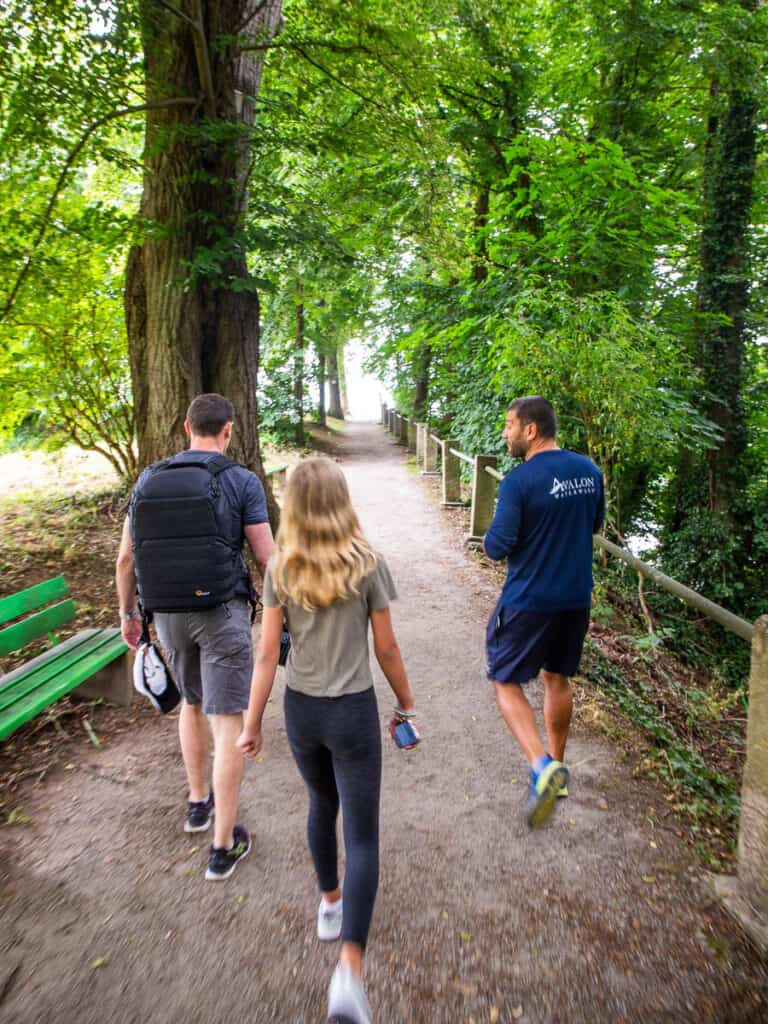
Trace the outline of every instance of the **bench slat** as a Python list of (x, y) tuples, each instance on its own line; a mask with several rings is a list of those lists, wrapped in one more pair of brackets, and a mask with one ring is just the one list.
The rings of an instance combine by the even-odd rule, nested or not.
[(75, 618), (76, 610), (73, 600), (69, 599), (50, 607), (0, 631), (0, 657), (5, 656), (19, 649), (27, 643), (42, 636)]
[(62, 597), (67, 597), (69, 593), (67, 582), (63, 576), (58, 576), (27, 589), (0, 599), (0, 625)]
[(99, 630), (90, 630), (51, 649), (35, 661), (32, 667), (23, 666), (7, 676), (0, 678), (0, 715), (27, 694), (45, 686), (60, 676), (64, 676), (75, 666), (85, 658), (100, 651), (103, 647), (113, 644), (116, 639), (121, 640), (120, 631), (114, 628)]
[(0, 739), (4, 739), (21, 725), (32, 718), (56, 700), (65, 695), (100, 669), (126, 652), (127, 648), (118, 630), (110, 630), (108, 641), (84, 656), (64, 673), (60, 674), (21, 697), (7, 710), (0, 713)]

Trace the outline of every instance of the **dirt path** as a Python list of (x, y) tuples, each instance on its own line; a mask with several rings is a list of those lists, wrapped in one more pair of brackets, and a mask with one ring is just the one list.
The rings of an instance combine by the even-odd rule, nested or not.
[[(366, 531), (391, 566), (401, 596), (392, 613), (420, 708), (424, 743), (413, 753), (400, 753), (385, 743), (381, 882), (367, 960), (367, 985), (377, 1024), (522, 1022), (765, 1021), (768, 987), (757, 960), (726, 917), (707, 900), (689, 853), (673, 832), (651, 827), (648, 811), (662, 795), (636, 783), (608, 745), (577, 729), (569, 750), (573, 793), (548, 830), (529, 835), (519, 816), (526, 766), (497, 716), (483, 669), (483, 627), (497, 593), (474, 566), (380, 427), (350, 425), (340, 454)], [(0, 830), (0, 1023), (274, 1022), (316, 1024), (324, 1020), (324, 1001), (336, 950), (315, 940), (316, 891), (305, 841), (305, 793), (289, 755), (282, 724), (280, 678), (265, 723), (265, 762), (248, 766), (240, 817), (254, 831), (255, 850), (229, 882), (217, 886), (203, 881), (207, 844), (181, 832), (186, 794), (173, 721), (156, 717), (143, 728), (81, 757), (24, 798), (29, 826)], [(390, 692), (377, 676), (383, 724)]]

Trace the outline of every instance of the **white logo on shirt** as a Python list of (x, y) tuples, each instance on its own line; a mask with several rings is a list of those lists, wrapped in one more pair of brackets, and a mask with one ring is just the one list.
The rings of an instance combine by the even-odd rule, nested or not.
[(591, 476), (573, 478), (561, 481), (554, 477), (552, 487), (549, 494), (557, 499), (573, 496), (591, 494), (596, 494), (596, 485), (595, 478)]

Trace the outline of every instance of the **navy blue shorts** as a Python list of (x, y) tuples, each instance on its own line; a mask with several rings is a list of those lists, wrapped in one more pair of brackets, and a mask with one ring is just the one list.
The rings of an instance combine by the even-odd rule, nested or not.
[(573, 677), (578, 670), (590, 616), (590, 609), (577, 609), (548, 613), (522, 611), (507, 607), (497, 606), (488, 623), (486, 637), (488, 679), (502, 683), (525, 683), (535, 678), (541, 670)]

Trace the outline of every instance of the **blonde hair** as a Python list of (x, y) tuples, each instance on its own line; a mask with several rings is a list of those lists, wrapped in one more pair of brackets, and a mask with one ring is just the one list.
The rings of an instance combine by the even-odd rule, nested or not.
[(375, 554), (362, 533), (357, 516), (352, 506), (344, 473), (333, 461), (323, 458), (311, 458), (300, 463), (291, 474), (285, 491), (272, 574), (277, 599), (284, 604), (289, 599), (312, 613), (357, 594), (358, 583), (374, 569), (376, 562)]

